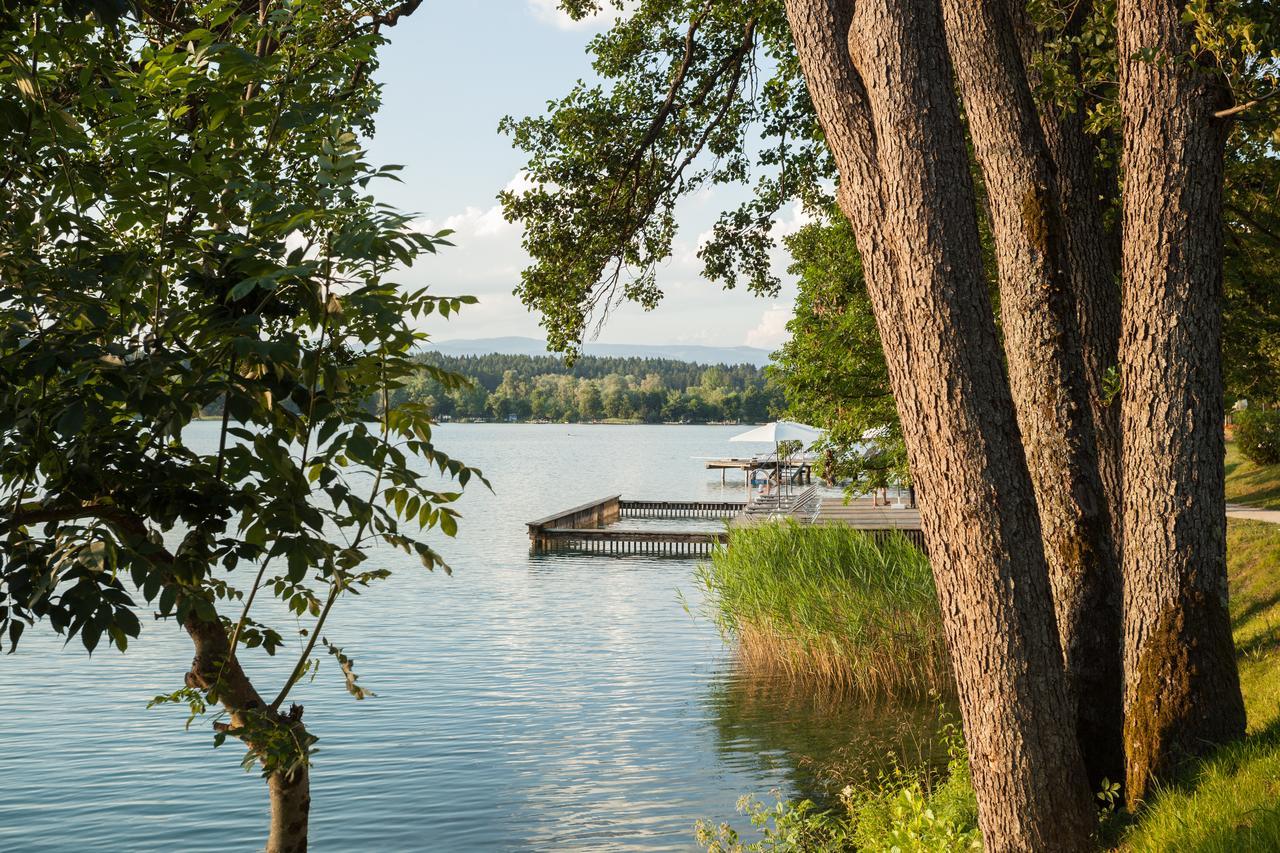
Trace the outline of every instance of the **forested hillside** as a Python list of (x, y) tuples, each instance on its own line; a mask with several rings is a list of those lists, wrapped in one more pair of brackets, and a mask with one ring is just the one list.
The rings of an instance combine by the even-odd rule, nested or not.
[(764, 421), (784, 408), (783, 392), (770, 380), (763, 369), (750, 365), (701, 365), (665, 359), (581, 356), (570, 366), (558, 357), (499, 354), (472, 356), (449, 356), (431, 352), (419, 357), (424, 364), (464, 375), (473, 381), (469, 387), (447, 388), (423, 369), (398, 394), (392, 404), (409, 400), (427, 403), (436, 419), (466, 418), (567, 421), (630, 420), (652, 423), (669, 422)]

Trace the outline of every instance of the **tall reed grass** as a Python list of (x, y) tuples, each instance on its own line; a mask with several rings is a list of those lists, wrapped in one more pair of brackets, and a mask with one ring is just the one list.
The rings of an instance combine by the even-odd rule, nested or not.
[(875, 541), (869, 535), (840, 525), (804, 525), (789, 521), (733, 529), (728, 545), (715, 549), (709, 562), (699, 566), (699, 579), (706, 585), (708, 613), (727, 637), (735, 638), (742, 661), (750, 668), (778, 672), (796, 679), (813, 680), (868, 698), (917, 698), (954, 692), (930, 566), (926, 557), (901, 535)]

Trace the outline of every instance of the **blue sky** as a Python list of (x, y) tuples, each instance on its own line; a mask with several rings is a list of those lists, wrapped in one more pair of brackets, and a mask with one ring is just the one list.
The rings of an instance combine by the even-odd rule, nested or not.
[[(585, 45), (605, 22), (572, 23), (555, 9), (555, 0), (430, 0), (391, 31), (378, 78), (384, 86), (384, 104), (370, 149), (372, 162), (403, 164), (402, 185), (384, 181), (378, 190), (379, 198), (421, 215), (424, 229), (454, 228), (457, 247), (420, 262), (406, 277), (412, 283), (429, 283), (437, 293), (476, 295), (481, 301), (455, 319), (428, 328), (436, 339), (521, 335), (543, 337), (537, 321), (511, 292), (527, 259), (520, 247), (520, 227), (503, 222), (494, 194), (518, 177), (523, 158), (496, 129), (501, 116), (543, 112), (547, 100), (564, 95), (576, 80), (591, 74)], [(763, 299), (742, 291), (725, 291), (701, 278), (695, 253), (699, 236), (709, 229), (717, 214), (739, 196), (728, 189), (689, 198), (679, 210), (681, 229), (673, 259), (659, 270), (659, 282), (667, 296), (653, 313), (628, 304), (611, 315), (598, 340), (621, 343), (691, 343), (775, 347), (782, 341), (794, 291), (790, 284), (778, 299)]]

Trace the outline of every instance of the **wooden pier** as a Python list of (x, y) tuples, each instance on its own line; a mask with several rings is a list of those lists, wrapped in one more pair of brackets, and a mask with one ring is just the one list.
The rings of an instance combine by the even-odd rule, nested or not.
[(727, 541), (727, 532), (723, 530), (684, 531), (649, 528), (633, 529), (609, 527), (624, 518), (662, 518), (679, 519), (698, 518), (731, 520), (745, 508), (745, 502), (671, 501), (624, 500), (620, 495), (612, 495), (527, 523), (532, 550), (538, 552), (569, 550), (618, 555), (640, 554), (682, 556), (700, 556), (709, 554), (714, 547)]
[(882, 539), (898, 532), (927, 554), (927, 549), (921, 525), (919, 508), (900, 504), (894, 505), (877, 504), (867, 497), (855, 499), (846, 504), (840, 499), (822, 499), (813, 513), (810, 523), (819, 524), (842, 524), (864, 531), (876, 539)]
[(737, 526), (787, 518), (809, 524), (841, 524), (861, 530), (878, 539), (899, 533), (921, 549), (926, 550), (917, 507), (877, 504), (869, 498), (859, 498), (846, 504), (843, 500), (817, 497), (815, 487), (808, 487), (783, 500), (758, 499), (755, 503), (712, 501), (651, 501), (627, 500), (616, 494), (527, 523), (532, 550), (536, 553), (565, 550), (624, 556), (634, 554), (682, 556), (706, 556), (715, 546), (728, 542), (728, 528), (719, 530), (668, 530), (651, 527), (629, 529), (619, 525), (623, 519), (722, 519)]

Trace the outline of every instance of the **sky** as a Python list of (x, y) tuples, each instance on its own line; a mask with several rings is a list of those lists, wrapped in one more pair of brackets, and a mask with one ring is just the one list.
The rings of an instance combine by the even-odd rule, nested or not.
[[(456, 247), (422, 259), (403, 278), (408, 284), (429, 284), (437, 295), (473, 295), (480, 300), (457, 316), (427, 327), (437, 340), (518, 335), (544, 339), (537, 315), (528, 311), (512, 292), (528, 259), (521, 247), (521, 227), (504, 221), (495, 194), (519, 178), (525, 157), (496, 128), (504, 115), (523, 116), (544, 111), (548, 100), (565, 95), (577, 80), (592, 75), (585, 45), (608, 21), (573, 22), (556, 9), (556, 0), (465, 0), (461, 2), (427, 2), (389, 31), (377, 78), (384, 88), (376, 134), (369, 144), (371, 163), (403, 165), (402, 184), (382, 181), (375, 192), (380, 199), (417, 215), (424, 231), (453, 228)], [(778, 298), (757, 297), (742, 289), (728, 291), (702, 278), (695, 250), (721, 210), (733, 206), (743, 194), (726, 188), (703, 192), (683, 202), (677, 211), (681, 228), (672, 259), (658, 269), (658, 282), (666, 297), (654, 312), (628, 304), (611, 313), (597, 340), (610, 343), (745, 345), (774, 349), (784, 340), (796, 288), (785, 272), (785, 256), (779, 251), (775, 267), (786, 283)], [(781, 222), (779, 234), (793, 229), (802, 221), (796, 210)]]

